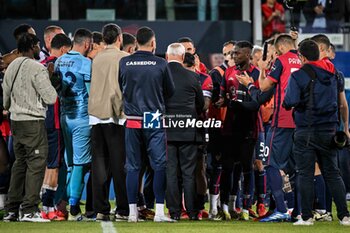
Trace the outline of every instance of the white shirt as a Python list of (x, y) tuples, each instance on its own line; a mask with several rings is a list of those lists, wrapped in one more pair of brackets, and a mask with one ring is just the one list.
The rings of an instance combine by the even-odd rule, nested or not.
[(118, 125), (122, 125), (123, 126), (126, 120), (125, 118), (121, 119), (116, 117), (114, 118), (104, 119), (100, 119), (94, 116), (89, 115), (89, 125), (106, 124), (113, 123)]

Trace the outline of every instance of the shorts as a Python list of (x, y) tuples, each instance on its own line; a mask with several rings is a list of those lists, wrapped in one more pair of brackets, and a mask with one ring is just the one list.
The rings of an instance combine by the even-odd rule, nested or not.
[(62, 131), (58, 129), (49, 129), (51, 130), (47, 130), (48, 143), (49, 149), (47, 163), (47, 167), (50, 169), (59, 168), (63, 157), (64, 155), (64, 142), (63, 138)]
[(283, 128), (271, 127), (267, 135), (266, 141), (266, 145), (268, 148), (268, 158), (267, 165), (269, 165), (280, 170), (287, 170), (291, 169), (292, 164), (291, 164), (293, 160), (292, 155), (293, 140), (294, 128)]
[(266, 144), (265, 136), (265, 132), (259, 132), (257, 142), (255, 148), (255, 159), (260, 160), (262, 161), (263, 165), (267, 165), (268, 160), (269, 148)]

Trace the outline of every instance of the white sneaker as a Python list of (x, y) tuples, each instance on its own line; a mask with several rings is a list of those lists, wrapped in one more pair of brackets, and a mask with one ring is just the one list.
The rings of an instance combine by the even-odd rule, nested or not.
[(333, 218), (332, 213), (328, 212), (325, 214), (327, 215), (324, 219), (325, 221), (332, 222), (333, 220)]
[(129, 215), (128, 218), (128, 222), (138, 222), (138, 216), (136, 215)]
[(51, 220), (42, 218), (41, 214), (40, 212), (36, 212), (34, 213), (24, 214), (22, 218), (19, 220), (22, 222), (51, 222), (49, 221)]
[(350, 226), (350, 217), (345, 217), (340, 221), (340, 225), (346, 226)]
[(309, 219), (305, 221), (302, 219), (301, 219), (296, 222), (292, 224), (295, 226), (309, 226), (314, 225), (314, 220), (311, 218), (309, 218)]
[(164, 215), (162, 216), (155, 215), (154, 220), (154, 222), (177, 222), (177, 221), (170, 218)]

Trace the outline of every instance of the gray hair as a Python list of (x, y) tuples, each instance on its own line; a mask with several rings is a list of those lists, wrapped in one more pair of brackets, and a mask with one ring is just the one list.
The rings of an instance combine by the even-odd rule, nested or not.
[(255, 45), (254, 44), (251, 55), (253, 56), (254, 54), (261, 51), (262, 53), (263, 49), (261, 46)]
[(185, 47), (180, 43), (174, 43), (170, 44), (167, 48), (167, 52), (165, 52), (169, 55), (180, 55), (180, 56), (185, 54)]

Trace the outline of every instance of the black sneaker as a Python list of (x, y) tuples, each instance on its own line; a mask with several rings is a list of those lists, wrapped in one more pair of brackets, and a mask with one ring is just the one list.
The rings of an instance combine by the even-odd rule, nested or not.
[(8, 213), (4, 215), (3, 221), (6, 222), (15, 222), (19, 221), (18, 216), (18, 214), (13, 212), (8, 212)]

